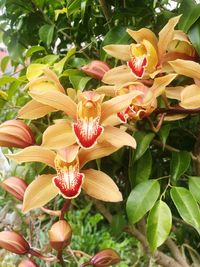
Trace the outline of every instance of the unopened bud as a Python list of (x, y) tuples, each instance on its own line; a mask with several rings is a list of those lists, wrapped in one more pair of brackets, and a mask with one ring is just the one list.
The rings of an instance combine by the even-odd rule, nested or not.
[(8, 120), (10, 121), (6, 121), (0, 125), (0, 146), (7, 147), (13, 147), (24, 148), (28, 146), (36, 144), (35, 143), (35, 139), (31, 130), (25, 123), (19, 120)]
[(16, 198), (21, 201), (23, 201), (24, 194), (27, 187), (28, 186), (26, 182), (22, 179), (18, 177), (12, 176), (3, 181), (0, 185), (3, 189), (11, 194)]
[(101, 80), (106, 72), (111, 69), (110, 68), (109, 65), (105, 62), (99, 60), (96, 60), (92, 61), (88, 64), (82, 67), (81, 70), (88, 75), (96, 79)]
[(18, 267), (38, 267), (38, 265), (31, 260), (29, 259), (25, 259), (23, 260), (19, 263)]
[(30, 247), (27, 241), (19, 234), (15, 232), (11, 231), (3, 231), (1, 232), (0, 233), (0, 247), (5, 249), (11, 252), (16, 254), (20, 254), (20, 255), (28, 253), (30, 249)]
[(50, 243), (52, 247), (53, 248), (58, 251), (60, 251), (70, 244), (72, 235), (72, 231), (71, 227), (66, 220), (59, 220), (58, 222), (54, 223), (50, 230), (49, 231), (49, 237)]
[(95, 267), (104, 267), (113, 265), (119, 263), (121, 259), (120, 258), (119, 256), (114, 250), (110, 249), (106, 249), (99, 252), (94, 256), (92, 258), (90, 261), (91, 265)]

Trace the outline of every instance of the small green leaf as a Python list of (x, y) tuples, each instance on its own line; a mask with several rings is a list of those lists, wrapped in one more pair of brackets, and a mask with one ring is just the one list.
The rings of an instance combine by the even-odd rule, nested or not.
[(170, 124), (166, 124), (164, 125), (163, 125), (158, 134), (160, 138), (164, 148), (165, 145), (170, 132), (171, 126)]
[(39, 30), (39, 36), (42, 42), (44, 42), (47, 46), (51, 46), (50, 45), (53, 39), (54, 31), (54, 25), (46, 24), (42, 26)]
[(194, 227), (198, 232), (200, 235), (200, 210), (198, 205), (195, 199), (190, 191), (185, 188), (181, 187), (173, 187), (170, 192), (171, 197), (179, 213), (183, 220)]
[(118, 235), (122, 233), (123, 231), (123, 229), (126, 223), (126, 221), (123, 215), (124, 214), (119, 213), (115, 215), (112, 218), (111, 224), (110, 227), (111, 225), (111, 230), (113, 235)]
[(179, 152), (172, 152), (172, 159), (170, 165), (170, 170), (171, 178), (173, 182), (176, 182), (179, 177), (187, 170), (190, 164), (191, 158), (191, 156), (189, 152), (185, 151), (181, 151)]
[(46, 56), (45, 56), (41, 58), (39, 58), (33, 62), (37, 63), (46, 64), (51, 65), (55, 63), (59, 58), (59, 56), (57, 55), (51, 54)]
[(147, 238), (151, 248), (153, 251), (158, 247), (164, 243), (168, 236), (170, 232), (172, 223), (172, 218), (171, 211), (167, 204), (161, 200), (159, 200), (154, 206), (150, 212), (148, 217), (147, 224)]
[(189, 189), (190, 191), (198, 202), (200, 203), (200, 177), (194, 176), (189, 176)]
[(82, 71), (71, 69), (64, 71), (61, 76), (61, 77), (64, 76), (68, 76), (70, 81), (75, 89), (78, 90), (82, 90), (80, 91), (84, 90), (85, 87), (88, 81), (91, 80), (91, 77), (86, 76)]
[(140, 131), (139, 131), (135, 133), (134, 138), (136, 139), (137, 145), (135, 153), (135, 160), (138, 160), (145, 152), (148, 148), (155, 135), (154, 133), (148, 133)]
[(160, 186), (158, 181), (156, 180), (148, 180), (137, 185), (131, 192), (128, 198), (126, 205), (127, 214), (129, 219), (130, 223), (134, 224), (137, 222), (152, 208), (156, 201), (160, 193)]
[(193, 26), (192, 24), (192, 26), (188, 32), (188, 36), (189, 38), (192, 43), (192, 44), (196, 50), (199, 56), (200, 56), (200, 20), (199, 18)]
[(10, 60), (10, 57), (8, 56), (6, 56), (2, 58), (1, 63), (1, 68), (2, 72), (5, 72), (7, 66)]
[(14, 77), (8, 76), (2, 76), (0, 79), (0, 86), (4, 86), (5, 84), (10, 83), (18, 80)]
[(33, 46), (27, 50), (25, 57), (27, 58), (33, 56), (31, 55), (39, 51), (46, 51), (44, 47), (40, 46)]

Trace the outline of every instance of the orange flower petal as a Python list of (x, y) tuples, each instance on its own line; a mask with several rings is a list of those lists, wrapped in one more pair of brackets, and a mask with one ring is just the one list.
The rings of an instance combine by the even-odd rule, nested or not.
[(63, 111), (74, 119), (76, 119), (77, 106), (75, 102), (69, 97), (63, 94), (58, 91), (48, 91), (44, 92), (32, 91), (29, 93), (33, 99), (41, 103), (52, 107), (58, 110), (62, 110)]
[(69, 163), (73, 161), (74, 161), (78, 154), (79, 150), (79, 146), (77, 145), (73, 145), (69, 146), (65, 148), (63, 148), (59, 150), (58, 151), (59, 156), (61, 157), (63, 161)]
[(160, 60), (161, 60), (163, 56), (166, 52), (168, 46), (171, 41), (172, 41), (174, 33), (174, 29), (178, 22), (181, 16), (181, 15), (174, 17), (169, 20), (168, 22), (159, 33), (158, 49), (159, 53)]
[(122, 195), (119, 190), (117, 186), (111, 178), (103, 172), (91, 169), (81, 171), (85, 174), (85, 180), (82, 187), (83, 187), (84, 191), (90, 196), (103, 201), (112, 202), (117, 202), (122, 201)]
[(119, 128), (114, 127), (110, 126), (106, 126), (103, 133), (102, 137), (100, 137), (99, 141), (103, 140), (118, 148), (120, 148), (124, 146), (129, 146), (133, 148), (136, 148), (136, 142), (134, 138), (129, 134)]
[(118, 148), (106, 142), (101, 142), (103, 143), (98, 143), (92, 148), (86, 150), (84, 149), (80, 149), (79, 155), (79, 159), (80, 167), (81, 168), (88, 162), (92, 160), (101, 158), (109, 155), (113, 153), (118, 150)]
[(30, 162), (41, 162), (50, 166), (54, 168), (54, 164), (55, 152), (49, 150), (45, 148), (38, 146), (31, 146), (24, 149), (19, 152), (14, 154), (6, 155), (8, 158), (14, 160), (19, 163)]
[(76, 138), (70, 124), (66, 121), (62, 121), (48, 127), (43, 134), (43, 137), (42, 146), (51, 149), (59, 149), (63, 147), (69, 146), (75, 143), (76, 142)]
[(188, 109), (192, 109), (199, 108), (200, 106), (200, 87), (199, 87), (196, 85), (192, 85), (185, 87), (183, 91), (182, 89), (181, 96), (181, 102), (178, 104), (182, 107)]
[(59, 192), (59, 191), (53, 184), (52, 179), (55, 174), (48, 174), (46, 175), (42, 175), (37, 177), (27, 188), (25, 192), (23, 204), (23, 212), (25, 213), (35, 208), (38, 208), (43, 206), (55, 197)]
[(104, 95), (109, 96), (114, 97), (116, 94), (115, 86), (105, 86), (107, 85), (99, 87), (96, 89), (97, 94), (98, 93), (101, 94), (106, 94)]
[(54, 81), (58, 88), (60, 92), (64, 93), (65, 95), (65, 91), (60, 82), (58, 77), (57, 76), (53, 71), (48, 68), (44, 68), (43, 71), (44, 73), (47, 77), (48, 78), (53, 81)]
[(199, 79), (200, 75), (200, 64), (197, 63), (193, 61), (188, 60), (184, 60), (178, 59), (177, 60), (168, 62), (177, 73), (183, 75), (193, 78)]
[(56, 111), (58, 111), (51, 107), (40, 103), (34, 100), (32, 100), (30, 101), (18, 111), (18, 118), (28, 119), (32, 119), (31, 120), (40, 118), (48, 114), (49, 113)]
[(172, 99), (182, 100), (181, 99), (181, 93), (184, 89), (184, 87), (182, 86), (178, 86), (174, 87), (167, 87), (166, 86), (165, 91), (167, 98)]
[(152, 88), (151, 86), (151, 90), (152, 90), (155, 97), (157, 97), (163, 93), (164, 93), (165, 89), (165, 87), (171, 83), (177, 76), (177, 74), (170, 74), (166, 75), (162, 77), (155, 78), (154, 81)]
[(118, 44), (120, 45), (108, 45), (103, 47), (104, 51), (108, 54), (118, 59), (120, 59), (126, 61), (130, 59), (131, 58), (130, 51), (130, 45), (122, 45)]

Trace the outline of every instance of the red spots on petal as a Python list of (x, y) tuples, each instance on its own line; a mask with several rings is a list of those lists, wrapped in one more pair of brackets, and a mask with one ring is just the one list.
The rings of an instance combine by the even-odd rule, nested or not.
[(139, 57), (134, 57), (130, 60), (127, 63), (128, 66), (134, 74), (136, 76), (139, 78), (142, 78), (144, 74), (145, 70), (145, 68), (147, 65), (147, 58), (143, 56), (137, 56)]
[(73, 123), (73, 129), (75, 134), (77, 138), (77, 142), (84, 148), (89, 148), (96, 144), (97, 139), (101, 134), (103, 131), (103, 127), (99, 125), (99, 118), (94, 118), (96, 119), (91, 118), (87, 119), (87, 118), (83, 119), (80, 119), (76, 122), (78, 123)]
[(72, 168), (66, 168), (65, 171), (59, 172), (53, 179), (53, 181), (55, 185), (60, 191), (60, 192), (64, 198), (68, 198), (69, 199), (77, 197), (80, 193), (81, 191), (81, 187), (83, 183), (84, 178), (84, 174), (80, 173), (76, 171)]

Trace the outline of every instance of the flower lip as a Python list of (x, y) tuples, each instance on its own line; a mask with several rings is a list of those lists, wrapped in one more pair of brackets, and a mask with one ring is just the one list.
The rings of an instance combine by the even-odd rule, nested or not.
[(145, 70), (146, 65), (147, 67), (147, 60), (146, 56), (137, 56), (139, 57), (134, 57), (130, 60), (127, 63), (128, 66), (136, 77), (141, 78), (143, 77)]

